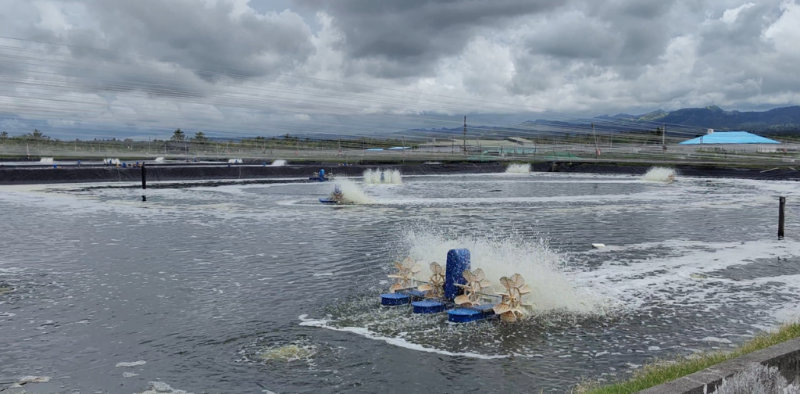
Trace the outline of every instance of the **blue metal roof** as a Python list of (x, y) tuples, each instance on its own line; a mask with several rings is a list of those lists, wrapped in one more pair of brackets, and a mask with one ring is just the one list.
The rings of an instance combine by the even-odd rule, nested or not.
[(679, 144), (780, 144), (780, 142), (743, 131), (716, 132), (715, 132), (682, 142)]

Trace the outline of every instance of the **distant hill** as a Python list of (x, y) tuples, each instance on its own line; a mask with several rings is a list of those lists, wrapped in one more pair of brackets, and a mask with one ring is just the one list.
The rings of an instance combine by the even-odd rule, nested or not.
[(712, 128), (722, 130), (744, 130), (763, 134), (800, 133), (800, 106), (781, 107), (761, 112), (751, 111), (747, 112), (733, 111), (726, 111), (717, 106), (711, 106), (703, 108), (687, 108), (669, 112), (658, 111), (636, 117), (633, 121), (644, 122), (651, 122), (703, 128)]
[[(763, 135), (790, 134), (800, 134), (800, 106), (781, 107), (761, 112), (726, 111), (716, 106), (710, 106), (703, 108), (687, 108), (669, 112), (660, 110), (638, 115), (634, 115), (622, 113), (614, 115), (603, 115), (592, 118), (565, 120), (553, 120), (539, 119), (508, 126), (468, 125), (467, 138), (503, 138), (511, 136), (546, 137), (555, 136), (586, 135), (595, 132), (599, 134), (640, 132), (652, 132), (658, 128), (666, 126), (667, 130), (684, 136), (704, 134), (706, 129), (711, 128), (721, 131), (732, 130), (743, 130)], [(463, 130), (460, 126), (452, 128), (422, 129), (405, 130), (397, 133), (408, 137), (427, 138), (461, 138)]]

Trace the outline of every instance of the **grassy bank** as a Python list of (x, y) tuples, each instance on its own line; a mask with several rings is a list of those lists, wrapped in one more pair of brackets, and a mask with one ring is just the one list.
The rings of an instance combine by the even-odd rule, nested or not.
[(590, 394), (611, 394), (632, 393), (674, 380), (723, 362), (800, 336), (800, 323), (791, 323), (780, 327), (776, 332), (764, 333), (757, 336), (730, 352), (716, 352), (689, 356), (672, 361), (660, 361), (644, 366), (639, 370), (627, 381), (601, 386), (597, 384), (583, 384), (576, 388), (578, 392)]

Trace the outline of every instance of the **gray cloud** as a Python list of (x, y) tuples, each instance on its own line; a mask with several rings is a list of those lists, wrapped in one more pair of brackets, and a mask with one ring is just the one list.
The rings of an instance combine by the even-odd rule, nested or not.
[(699, 27), (698, 34), (702, 41), (702, 45), (697, 49), (702, 53), (711, 56), (737, 56), (741, 54), (759, 52), (770, 49), (763, 44), (762, 37), (762, 32), (778, 19), (782, 15), (779, 7), (780, 1), (772, 0), (765, 0), (751, 6), (742, 8), (735, 20), (728, 22), (719, 19), (711, 20)]
[(344, 50), (351, 61), (350, 65), (359, 71), (385, 78), (401, 78), (430, 73), (437, 61), (443, 57), (461, 52), (467, 42), (477, 34), (485, 34), (487, 30), (499, 25), (510, 24), (526, 16), (548, 11), (560, 6), (553, 1), (505, 0), (482, 2), (463, 0), (422, 0), (387, 2), (379, 2), (367, 0), (345, 0), (332, 2), (304, 1), (300, 3), (323, 9), (334, 17), (334, 24), (344, 35)]
[(186, 124), (260, 132), (263, 128), (279, 133), (308, 130), (387, 128), (397, 124), (398, 113), (429, 119), (432, 114), (491, 113), (517, 113), (548, 110), (572, 113), (632, 112), (712, 104), (745, 108), (768, 104), (799, 104), (800, 75), (793, 70), (800, 61), (797, 0), (733, 0), (707, 1), (569, 0), (564, 2), (511, 0), (489, 2), (467, 1), (278, 0), (84, 0), (4, 0), (10, 4), (0, 16), (0, 100), (21, 114), (87, 122), (123, 123), (127, 125)]
[(648, 4), (636, 1), (608, 2), (599, 3), (591, 1), (584, 6), (538, 20), (530, 32), (526, 44), (526, 50), (535, 56), (550, 56), (568, 62), (572, 61), (586, 62), (605, 67), (613, 67), (621, 75), (627, 78), (634, 78), (641, 72), (640, 66), (657, 62), (659, 57), (664, 51), (674, 33), (674, 27), (663, 24), (671, 13), (672, 2), (666, 1)]
[(108, 51), (121, 51), (128, 60), (144, 59), (170, 63), (186, 69), (209, 81), (224, 76), (235, 78), (247, 78), (269, 75), (288, 70), (298, 63), (302, 63), (314, 51), (310, 41), (311, 34), (301, 17), (290, 12), (263, 14), (249, 12), (234, 17), (232, 4), (222, 2), (206, 8), (194, 1), (182, 0), (167, 1), (149, 0), (125, 1), (93, 0), (87, 9), (100, 27), (98, 34)]

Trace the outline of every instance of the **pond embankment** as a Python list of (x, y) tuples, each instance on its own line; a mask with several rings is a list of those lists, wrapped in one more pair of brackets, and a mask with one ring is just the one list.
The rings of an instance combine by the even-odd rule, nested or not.
[[(277, 166), (253, 164), (199, 163), (147, 163), (147, 181), (188, 181), (217, 179), (224, 180), (271, 178), (308, 178), (320, 169), (324, 169), (328, 175), (361, 176), (365, 170), (379, 168), (397, 170), (406, 175), (462, 173), (491, 173), (504, 172), (509, 163), (505, 162), (379, 163), (347, 164), (318, 162)], [(141, 168), (137, 166), (81, 165), (5, 165), (0, 161), (0, 184), (68, 183), (137, 181), (141, 180)], [(726, 177), (756, 179), (800, 180), (800, 172), (790, 167), (778, 168), (742, 168), (734, 167), (677, 165), (673, 167), (680, 176)], [(653, 166), (646, 163), (597, 163), (575, 162), (538, 162), (531, 165), (531, 172), (558, 172), (641, 175)]]
[(666, 383), (644, 390), (639, 392), (646, 394), (675, 394), (679, 393), (692, 394), (703, 394), (715, 391), (722, 383), (724, 379), (730, 378), (736, 374), (745, 370), (753, 364), (759, 364), (771, 367), (777, 367), (783, 377), (790, 383), (796, 383), (800, 378), (800, 337), (764, 349), (749, 353)]

